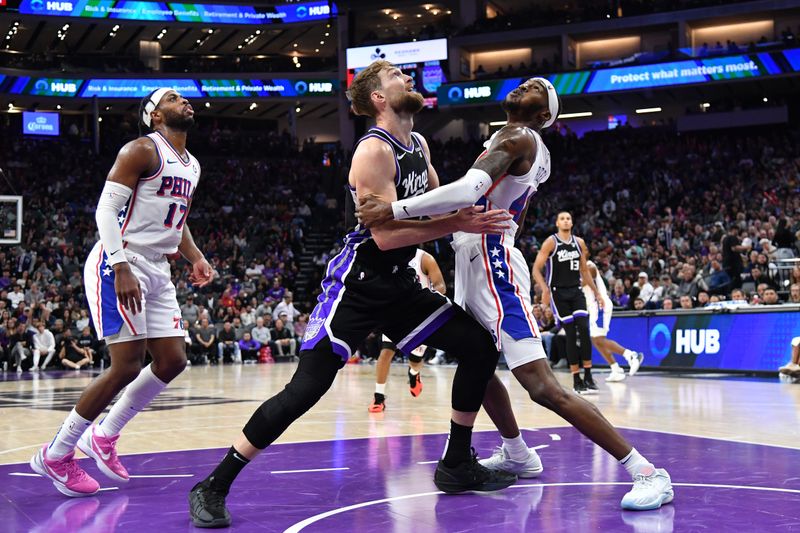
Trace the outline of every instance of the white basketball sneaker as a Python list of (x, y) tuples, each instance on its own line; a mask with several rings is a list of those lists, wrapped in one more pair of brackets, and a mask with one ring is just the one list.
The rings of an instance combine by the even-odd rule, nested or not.
[(629, 375), (634, 376), (640, 368), (642, 361), (643, 363), (644, 356), (642, 352), (637, 352), (636, 356), (628, 360), (629, 364)]
[(626, 377), (625, 371), (620, 368), (616, 369), (612, 369), (611, 373), (606, 377), (605, 382), (619, 382), (623, 381)]
[(634, 476), (634, 482), (632, 490), (625, 494), (621, 501), (621, 508), (628, 510), (635, 510), (639, 511), (657, 509), (663, 505), (672, 501), (674, 497), (674, 493), (669, 475), (665, 469), (657, 469), (649, 467), (643, 472)]
[(489, 458), (480, 460), (479, 463), (486, 468), (490, 470), (509, 472), (515, 474), (520, 478), (534, 478), (539, 476), (543, 470), (542, 462), (538, 454), (534, 448), (528, 448), (528, 458), (523, 461), (514, 461), (509, 456), (504, 443), (502, 446), (496, 448), (493, 455)]

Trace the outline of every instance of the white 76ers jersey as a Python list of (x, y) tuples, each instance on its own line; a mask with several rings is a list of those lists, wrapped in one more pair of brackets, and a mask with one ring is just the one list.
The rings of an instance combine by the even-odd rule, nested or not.
[(161, 167), (152, 175), (140, 179), (130, 198), (118, 217), (124, 242), (165, 254), (175, 253), (181, 241), (183, 227), (187, 219), (192, 198), (200, 177), (200, 165), (196, 159), (186, 150), (187, 161), (183, 159), (165, 137), (158, 132), (147, 135), (156, 145)]
[[(501, 241), (504, 246), (513, 246), (515, 236), (522, 213), (528, 200), (549, 177), (551, 168), (550, 153), (539, 134), (533, 130), (528, 129), (535, 139), (537, 149), (536, 158), (530, 169), (525, 175), (519, 176), (505, 174), (495, 180), (489, 189), (479, 200), (475, 205), (486, 206), (486, 210), (499, 209), (505, 209), (512, 215), (514, 223), (505, 233)], [(481, 235), (465, 234), (460, 232), (454, 235), (454, 242), (456, 243), (465, 239), (479, 239)], [(495, 137), (496, 133), (483, 145), (486, 149), (477, 159), (484, 157)]]

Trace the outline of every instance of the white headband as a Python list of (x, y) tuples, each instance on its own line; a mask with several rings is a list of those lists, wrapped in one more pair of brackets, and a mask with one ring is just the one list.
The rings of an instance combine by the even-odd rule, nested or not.
[(151, 127), (151, 114), (160, 103), (161, 100), (167, 92), (174, 90), (166, 87), (157, 89), (150, 97), (144, 107), (142, 114), (142, 121), (148, 128)]
[(543, 128), (549, 128), (556, 120), (559, 113), (559, 103), (557, 91), (551, 82), (545, 78), (541, 77), (535, 77), (533, 79), (542, 83), (546, 87), (548, 95), (548, 105), (551, 117), (548, 121), (544, 123)]

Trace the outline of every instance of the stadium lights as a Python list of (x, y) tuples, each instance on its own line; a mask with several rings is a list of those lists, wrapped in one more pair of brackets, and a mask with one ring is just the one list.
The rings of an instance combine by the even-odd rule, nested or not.
[(507, 124), (507, 121), (503, 120), (504, 121), (494, 121), (489, 123), (490, 126), (503, 126)]
[(701, 104), (701, 107), (705, 109), (709, 108), (711, 105), (710, 103), (706, 102), (705, 102)]
[(559, 121), (561, 119), (578, 118), (589, 117), (593, 116), (593, 112), (588, 111), (586, 112), (580, 112), (568, 113), (560, 114), (558, 117)]
[(209, 102), (205, 102), (205, 106), (206, 108), (210, 108), (211, 107), (211, 103)]
[(764, 103), (767, 103), (768, 102), (768, 98), (766, 97), (764, 97), (763, 100)]
[(258, 104), (254, 102), (250, 104), (249, 109), (252, 110), (256, 109), (258, 106)]
[(62, 108), (63, 107), (59, 104), (57, 104), (56, 107), (57, 110), (61, 110)]
[(638, 114), (656, 113), (662, 111), (662, 107), (654, 107), (650, 108), (643, 108), (637, 109), (634, 111)]
[(295, 109), (295, 112), (298, 113), (301, 111), (301, 107), (299, 106), (298, 105)]

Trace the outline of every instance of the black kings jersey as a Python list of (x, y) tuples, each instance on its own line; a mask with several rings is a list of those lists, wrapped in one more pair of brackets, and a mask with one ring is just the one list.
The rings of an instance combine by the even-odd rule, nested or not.
[(548, 258), (545, 269), (547, 283), (549, 287), (564, 288), (579, 288), (581, 284), (580, 267), (580, 259), (582, 252), (577, 240), (574, 235), (567, 241), (561, 240), (556, 233), (550, 237), (555, 241), (555, 248), (552, 254)]
[[(428, 162), (421, 144), (419, 134), (412, 132), (411, 138), (412, 142), (411, 146), (406, 146), (386, 130), (378, 127), (372, 127), (358, 142), (371, 138), (377, 138), (388, 144), (394, 152), (395, 164), (395, 172), (394, 181), (397, 199), (404, 199), (414, 197), (425, 193), (428, 188)], [(365, 263), (380, 267), (399, 265), (406, 265), (415, 256), (417, 245), (385, 251), (381, 251), (373, 240), (370, 230), (358, 225), (344, 237), (345, 245), (357, 251), (358, 258)], [(356, 190), (350, 187), (353, 203), (357, 205)]]

